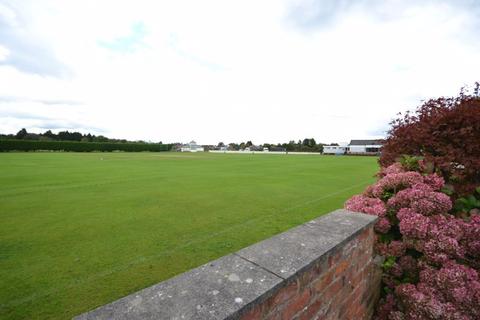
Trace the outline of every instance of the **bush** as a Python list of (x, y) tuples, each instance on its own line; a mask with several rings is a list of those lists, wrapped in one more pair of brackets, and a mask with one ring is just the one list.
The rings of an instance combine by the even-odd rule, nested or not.
[(96, 151), (124, 151), (131, 152), (150, 151), (154, 152), (163, 151), (168, 151), (171, 149), (171, 145), (162, 144), (132, 143), (115, 143), (107, 142), (103, 143), (91, 142), (61, 141), (45, 141), (23, 140), (13, 140), (0, 140), (0, 152), (9, 151), (36, 151), (40, 150), (59, 151), (89, 152)]
[[(398, 162), (380, 170), (378, 183), (367, 188), (363, 194), (352, 197), (345, 204), (345, 209), (375, 215), (379, 217), (375, 227), (377, 234), (376, 252), (385, 258), (383, 265), (383, 298), (376, 311), (376, 319), (480, 319), (480, 281), (479, 277), (480, 263), (480, 216), (474, 208), (461, 218), (452, 215), (453, 201), (449, 196), (441, 192), (445, 186), (443, 177), (425, 168), (421, 161), (412, 161), (412, 157), (402, 163)], [(415, 167), (418, 171), (408, 171)]]
[(469, 194), (480, 182), (480, 107), (479, 84), (477, 83), (472, 94), (460, 93), (458, 97), (433, 99), (426, 102), (413, 113), (407, 113), (392, 122), (392, 126), (382, 150), (380, 163), (384, 168), (394, 163), (403, 155), (420, 156), (424, 158), (425, 162), (432, 165), (431, 169), (444, 177), (447, 183), (452, 185), (458, 195)]

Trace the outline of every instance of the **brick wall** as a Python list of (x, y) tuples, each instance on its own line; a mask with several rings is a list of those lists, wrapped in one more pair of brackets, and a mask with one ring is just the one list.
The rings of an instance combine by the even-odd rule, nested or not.
[(211, 262), (173, 278), (81, 315), (75, 319), (193, 319), (197, 320), (226, 319), (300, 319), (370, 319), (373, 311), (373, 307), (380, 293), (380, 269), (374, 261), (373, 251), (374, 235), (373, 226), (377, 217), (342, 210), (338, 210), (278, 235)]
[(371, 319), (374, 305), (380, 293), (380, 279), (381, 273), (374, 261), (372, 251), (374, 239), (374, 233), (372, 228), (367, 228), (349, 242), (335, 252), (325, 257), (294, 278), (286, 282), (284, 287), (279, 288), (271, 297), (261, 303), (253, 304), (250, 309), (240, 317), (245, 320), (262, 319), (297, 319), (301, 320), (314, 319)]

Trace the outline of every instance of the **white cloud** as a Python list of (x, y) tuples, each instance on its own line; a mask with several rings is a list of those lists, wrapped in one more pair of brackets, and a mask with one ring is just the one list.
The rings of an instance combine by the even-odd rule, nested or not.
[(6, 47), (2, 46), (0, 46), (0, 62), (5, 61), (8, 56), (10, 52)]
[[(37, 55), (29, 49), (35, 47), (44, 52), (32, 61), (57, 61), (59, 70), (68, 69), (68, 73), (39, 69), (25, 69), (0, 57), (0, 112), (20, 112), (48, 118), (47, 124), (77, 126), (67, 129), (100, 130), (111, 137), (171, 141), (186, 141), (193, 138), (202, 143), (209, 143), (251, 140), (258, 143), (313, 137), (318, 141), (329, 142), (378, 136), (395, 113), (418, 105), (420, 100), (440, 95), (453, 95), (463, 86), (478, 81), (480, 44), (476, 31), (476, 8), (468, 7), (467, 2), (439, 1), (342, 1), (341, 7), (330, 1), (130, 1), (31, 1), (20, 7), (9, 2), (0, 7), (0, 25), (9, 16), (10, 29), (21, 30), (32, 45), (14, 46), (0, 32), (0, 46), (11, 51), (7, 57)], [(38, 124), (21, 117), (10, 116), (0, 122), (0, 131), (14, 132), (22, 127), (41, 128)], [(46, 101), (65, 102), (50, 105)]]

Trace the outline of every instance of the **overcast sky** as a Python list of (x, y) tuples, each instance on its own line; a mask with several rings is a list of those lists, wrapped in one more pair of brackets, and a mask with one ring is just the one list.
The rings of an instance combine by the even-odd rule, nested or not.
[(281, 142), (308, 137), (327, 143), (384, 136), (388, 123), (398, 112), (414, 108), (424, 99), (442, 95), (454, 95), (463, 86), (480, 80), (480, 1), (459, 0), (439, 1), (405, 0), (394, 1), (366, 0), (254, 0), (132, 1), (0, 0), (0, 133), (13, 133), (24, 127), (33, 132), (72, 130), (102, 134), (110, 137), (169, 142), (186, 142), (193, 139), (202, 144), (251, 140), (256, 143)]

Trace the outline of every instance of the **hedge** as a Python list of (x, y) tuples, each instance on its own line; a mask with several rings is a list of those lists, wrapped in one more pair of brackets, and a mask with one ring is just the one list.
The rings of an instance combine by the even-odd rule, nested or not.
[(153, 152), (170, 151), (172, 145), (168, 144), (140, 143), (133, 143), (91, 142), (63, 141), (47, 141), (25, 140), (0, 140), (0, 152), (11, 151), (38, 151), (42, 150), (51, 151), (65, 151), (84, 152), (101, 151), (105, 152), (118, 151), (134, 152), (147, 151)]

